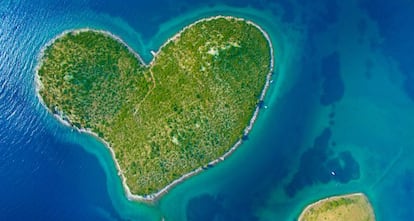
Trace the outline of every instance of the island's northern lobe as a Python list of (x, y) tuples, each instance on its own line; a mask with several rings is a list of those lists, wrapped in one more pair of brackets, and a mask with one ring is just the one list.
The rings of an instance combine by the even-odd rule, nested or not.
[(103, 32), (89, 30), (68, 32), (60, 36), (44, 49), (37, 72), (39, 94), (47, 108), (78, 128), (86, 128), (105, 140), (112, 149), (124, 182), (131, 193), (143, 196), (155, 193), (182, 176), (203, 166), (225, 154), (240, 139), (253, 114), (256, 109), (273, 64), (272, 50), (269, 40), (263, 31), (250, 22), (229, 17), (216, 17), (199, 21), (187, 27), (161, 47), (150, 64), (146, 65), (124, 44), (110, 35)]

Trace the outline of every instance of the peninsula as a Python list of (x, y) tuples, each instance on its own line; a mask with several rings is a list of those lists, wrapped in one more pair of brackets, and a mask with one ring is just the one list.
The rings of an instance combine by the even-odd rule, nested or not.
[(300, 216), (298, 220), (301, 221), (350, 221), (348, 220), (357, 221), (375, 221), (375, 216), (372, 208), (367, 198), (363, 193), (352, 194), (332, 197), (325, 199), (321, 200), (306, 207)]
[(36, 71), (37, 90), (41, 103), (61, 121), (80, 130), (94, 135), (102, 139), (111, 151), (128, 197), (135, 200), (154, 200), (174, 185), (222, 160), (239, 146), (253, 125), (268, 86), (273, 68), (273, 51), (269, 36), (257, 25), (247, 20), (231, 17), (217, 16), (198, 21), (184, 28), (177, 34), (171, 38), (155, 53), (152, 62), (145, 65), (140, 57), (119, 38), (107, 32), (88, 29), (74, 30), (68, 31), (58, 36), (45, 46), (41, 53)]

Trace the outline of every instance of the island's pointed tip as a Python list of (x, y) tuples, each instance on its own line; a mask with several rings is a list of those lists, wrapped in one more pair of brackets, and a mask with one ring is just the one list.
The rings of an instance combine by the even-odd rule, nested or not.
[(150, 51), (153, 57), (155, 57), (157, 53), (154, 51), (152, 50)]

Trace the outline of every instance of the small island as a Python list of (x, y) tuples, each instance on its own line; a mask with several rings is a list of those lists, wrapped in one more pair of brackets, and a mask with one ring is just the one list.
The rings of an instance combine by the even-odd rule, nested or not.
[(270, 80), (273, 69), (273, 51), (269, 36), (257, 25), (247, 20), (231, 17), (217, 16), (198, 21), (186, 27), (170, 39), (155, 53), (152, 62), (146, 65), (140, 57), (119, 38), (105, 31), (86, 29), (68, 31), (58, 36), (45, 46), (41, 53), (35, 75), (37, 90), (41, 103), (59, 120), (81, 131), (95, 135), (103, 140), (111, 152), (129, 199), (140, 200), (154, 200), (174, 185), (222, 160), (236, 149), (250, 130), (256, 118)]
[(375, 216), (372, 208), (370, 203), (365, 195), (361, 193), (352, 194), (332, 197), (325, 199), (319, 201), (308, 206), (301, 214), (298, 220), (301, 221), (363, 221), (375, 221)]

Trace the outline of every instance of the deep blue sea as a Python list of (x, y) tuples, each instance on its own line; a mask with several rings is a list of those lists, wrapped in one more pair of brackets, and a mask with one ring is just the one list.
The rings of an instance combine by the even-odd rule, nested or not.
[[(145, 1), (127, 0), (0, 0), (0, 220), (144, 220), (200, 221), (207, 220), (226, 221), (237, 220), (294, 221), (306, 205), (322, 198), (338, 194), (362, 192), (368, 196), (373, 206), (378, 221), (414, 221), (414, 0), (314, 0), (261, 0), (255, 1), (233, 0), (188, 1), (158, 0)], [(274, 45), (276, 66), (272, 84), (265, 100), (265, 105), (247, 141), (227, 160), (177, 186), (155, 204), (132, 203), (126, 199), (110, 153), (100, 141), (88, 135), (74, 131), (55, 120), (39, 102), (35, 92), (34, 73), (41, 47), (64, 30), (88, 27), (109, 31), (121, 37), (149, 63), (152, 58), (150, 50), (157, 51), (161, 44), (185, 26), (199, 19), (214, 15), (229, 15), (241, 17), (254, 21), (268, 32)]]

